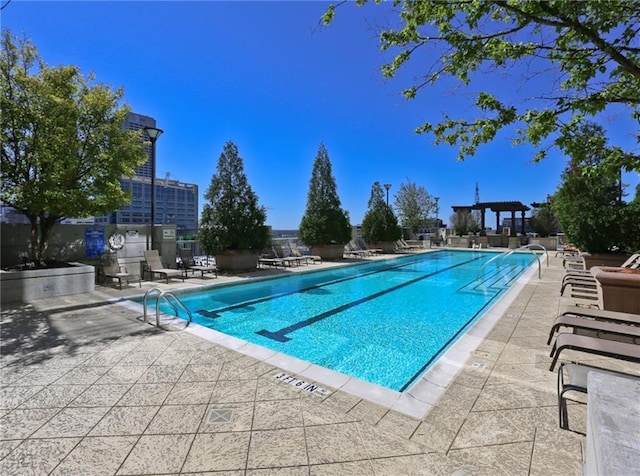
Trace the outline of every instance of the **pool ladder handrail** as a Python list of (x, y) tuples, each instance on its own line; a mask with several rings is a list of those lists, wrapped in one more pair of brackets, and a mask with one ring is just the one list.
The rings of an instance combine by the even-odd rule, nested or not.
[(528, 250), (535, 256), (538, 264), (538, 278), (541, 279), (541, 269), (540, 258), (538, 254), (533, 251), (532, 247), (538, 247), (537, 249), (543, 250), (546, 256), (547, 267), (549, 266), (549, 262), (548, 253), (546, 249), (543, 245), (537, 244), (528, 244), (515, 249), (509, 250), (502, 253), (493, 257), (482, 265), (477, 274), (476, 279), (480, 279), (481, 274), (485, 267), (492, 262), (499, 259), (502, 261), (507, 257), (515, 252)]
[[(160, 323), (160, 303), (162, 299), (172, 308), (178, 317), (179, 312), (176, 304), (184, 311), (186, 312), (189, 318), (188, 320), (187, 327), (193, 320), (192, 314), (189, 310), (176, 296), (172, 291), (164, 291), (156, 287), (154, 287), (145, 293), (143, 301), (143, 320), (146, 324), (148, 322), (147, 311), (147, 302), (150, 296), (157, 294), (156, 303), (156, 327), (161, 328)], [(169, 298), (173, 299), (173, 303)]]

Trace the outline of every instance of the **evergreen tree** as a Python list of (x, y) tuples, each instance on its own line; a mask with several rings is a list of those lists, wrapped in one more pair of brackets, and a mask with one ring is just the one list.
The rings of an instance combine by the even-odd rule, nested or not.
[(371, 194), (368, 204), (368, 210), (365, 215), (362, 224), (362, 235), (365, 240), (370, 243), (385, 241), (394, 241), (402, 238), (402, 232), (392, 208), (386, 204), (382, 187), (379, 182), (375, 182), (371, 189)]
[(306, 244), (310, 246), (336, 244), (345, 244), (351, 239), (351, 229), (348, 212), (343, 210), (337, 192), (336, 180), (332, 173), (332, 168), (328, 153), (323, 143), (321, 143), (313, 165), (309, 188), (305, 213), (302, 218), (299, 229), (299, 237)]
[(214, 255), (227, 250), (250, 250), (258, 252), (264, 249), (269, 241), (269, 231), (265, 225), (266, 219), (266, 209), (258, 204), (258, 197), (253, 191), (244, 172), (243, 158), (239, 157), (237, 146), (229, 140), (225, 145), (218, 160), (216, 172), (213, 176), (205, 197), (207, 201), (203, 208), (199, 237), (204, 250), (208, 254)]

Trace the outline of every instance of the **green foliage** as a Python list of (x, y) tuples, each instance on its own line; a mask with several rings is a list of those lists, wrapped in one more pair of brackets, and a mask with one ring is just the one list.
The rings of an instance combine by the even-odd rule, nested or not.
[[(633, 122), (640, 123), (640, 51), (637, 44), (640, 4), (635, 0), (593, 1), (558, 0), (550, 1), (494, 0), (463, 1), (455, 0), (432, 1), (396, 0), (393, 5), (399, 13), (399, 27), (387, 27), (379, 33), (381, 49), (396, 51), (394, 59), (382, 67), (384, 77), (392, 77), (412, 59), (432, 65), (402, 92), (407, 99), (415, 98), (420, 91), (448, 76), (468, 85), (481, 74), (508, 73), (515, 64), (525, 67), (529, 85), (538, 85), (540, 89), (528, 98), (519, 95), (518, 103), (512, 104), (486, 91), (478, 92), (475, 103), (479, 113), (474, 119), (445, 117), (438, 123), (426, 123), (416, 128), (417, 133), (434, 133), (436, 143), (458, 146), (460, 160), (473, 155), (480, 145), (494, 140), (501, 129), (513, 125), (517, 132), (514, 143), (530, 143), (538, 149), (534, 158), (539, 161), (546, 156), (548, 149), (575, 132), (586, 119), (601, 117), (613, 106), (619, 106), (613, 111), (620, 113), (620, 104)], [(609, 170), (640, 170), (640, 155), (629, 152), (612, 155), (603, 154), (602, 167)], [(322, 20), (327, 25), (336, 15), (336, 6), (330, 5)], [(424, 54), (435, 56), (425, 60)], [(537, 78), (549, 78), (542, 82)]]
[(456, 234), (462, 236), (469, 233), (473, 233), (474, 235), (480, 230), (480, 226), (476, 218), (473, 213), (469, 210), (459, 210), (451, 216), (450, 220)]
[(402, 232), (392, 208), (386, 204), (382, 187), (379, 182), (375, 182), (372, 187), (371, 194), (368, 204), (368, 209), (364, 217), (362, 224), (362, 235), (365, 241), (369, 243), (374, 243), (384, 241), (396, 241), (402, 237)]
[(562, 176), (562, 182), (553, 197), (552, 209), (557, 217), (561, 227), (570, 242), (582, 250), (594, 253), (615, 251), (626, 252), (631, 251), (638, 246), (639, 237), (640, 207), (631, 204), (627, 205), (622, 199), (623, 187), (620, 182), (619, 176), (599, 173), (588, 173), (594, 168), (598, 168), (604, 159), (598, 155), (607, 142), (602, 143), (601, 127), (587, 122), (572, 141), (568, 141), (562, 146), (571, 158), (568, 166)]
[(120, 129), (129, 109), (118, 105), (123, 93), (122, 89), (113, 90), (105, 84), (92, 84), (93, 77), (84, 78), (77, 67), (71, 66), (50, 67), (45, 64), (30, 40), (14, 38), (7, 29), (2, 34), (2, 49), (0, 59), (0, 108), (2, 112), (1, 140), (2, 144), (0, 200), (28, 217), (31, 224), (31, 258), (39, 262), (45, 258), (50, 232), (55, 223), (66, 217), (85, 217), (104, 214), (119, 208), (130, 200), (130, 196), (122, 190), (120, 183), (121, 177), (134, 175), (135, 168), (143, 164), (146, 158), (139, 133)]
[(551, 234), (556, 232), (559, 224), (557, 219), (549, 203), (544, 203), (534, 211), (530, 220), (530, 224), (533, 231), (542, 237), (547, 237)]
[(348, 212), (343, 210), (338, 196), (335, 178), (332, 173), (331, 163), (325, 147), (321, 142), (314, 163), (308, 193), (306, 209), (301, 221), (299, 229), (299, 236), (303, 243), (309, 246), (347, 243), (351, 237), (351, 229)]
[(394, 204), (399, 216), (401, 222), (403, 226), (410, 227), (414, 230), (427, 224), (430, 220), (431, 212), (435, 210), (435, 201), (423, 186), (419, 186), (415, 183), (408, 180), (400, 185), (399, 190), (396, 194)]
[(207, 202), (204, 206), (200, 225), (199, 238), (205, 253), (213, 255), (218, 254), (226, 250), (250, 250), (259, 252), (265, 248), (269, 242), (269, 231), (266, 225), (266, 209), (258, 204), (258, 197), (253, 191), (244, 172), (243, 160), (238, 154), (238, 148), (233, 142), (229, 141), (225, 145), (218, 160), (216, 173), (212, 178), (211, 183), (205, 195)]

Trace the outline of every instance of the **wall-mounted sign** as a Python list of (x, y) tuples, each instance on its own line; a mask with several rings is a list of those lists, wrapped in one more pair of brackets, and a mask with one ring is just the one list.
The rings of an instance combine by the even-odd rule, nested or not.
[(172, 228), (170, 229), (163, 229), (163, 239), (167, 240), (168, 239), (176, 239), (176, 230)]
[(85, 227), (85, 257), (90, 258), (96, 258), (101, 256), (105, 251), (105, 231), (104, 227)]

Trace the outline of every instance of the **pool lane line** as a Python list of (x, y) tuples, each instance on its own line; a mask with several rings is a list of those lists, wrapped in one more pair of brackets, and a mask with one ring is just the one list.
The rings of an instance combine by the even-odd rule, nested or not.
[(474, 257), (473, 259), (450, 266), (407, 281), (359, 299), (324, 312), (276, 331), (271, 331), (263, 329), (255, 333), (279, 342), (286, 342), (292, 339), (286, 335), (313, 324), (319, 321), (379, 297), (433, 276), (484, 258), (485, 257)]
[[(205, 317), (213, 319), (218, 318), (220, 313), (253, 305), (294, 294), (306, 292), (316, 289), (320, 289), (327, 286), (363, 277), (412, 265), (419, 262), (426, 261), (426, 259), (421, 259), (399, 264), (393, 264), (384, 268), (382, 267), (352, 276), (343, 277), (304, 288), (298, 289), (291, 291), (249, 300), (212, 310), (200, 310), (194, 311)], [(438, 260), (451, 255), (451, 252), (443, 251), (444, 254), (436, 256), (436, 252), (424, 256), (424, 258), (429, 257), (429, 260)], [(371, 262), (373, 264), (383, 264), (381, 263)]]

